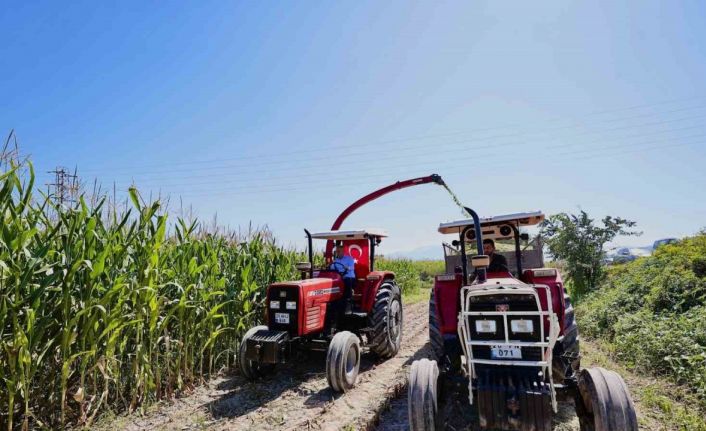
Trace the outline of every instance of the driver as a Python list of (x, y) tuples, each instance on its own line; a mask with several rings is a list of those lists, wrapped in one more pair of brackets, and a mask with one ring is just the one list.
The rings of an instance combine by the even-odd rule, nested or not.
[(341, 243), (337, 243), (335, 251), (335, 259), (330, 267), (333, 270), (338, 272), (342, 275), (344, 283), (344, 289), (343, 300), (345, 307), (345, 312), (348, 313), (351, 311), (352, 307), (351, 299), (356, 280), (354, 268), (355, 264), (355, 260), (352, 256), (345, 254), (343, 245)]
[(502, 255), (495, 253), (495, 242), (491, 239), (484, 239), (483, 244), (484, 254), (490, 257), (490, 263), (487, 269), (488, 272), (509, 272), (507, 261), (507, 259)]

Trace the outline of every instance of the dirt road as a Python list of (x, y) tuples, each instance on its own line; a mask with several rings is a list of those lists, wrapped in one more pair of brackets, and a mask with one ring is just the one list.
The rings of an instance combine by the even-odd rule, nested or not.
[(354, 430), (372, 428), (391, 399), (403, 392), (407, 368), (414, 360), (427, 355), (427, 303), (416, 303), (405, 308), (403, 341), (401, 350), (396, 357), (376, 364), (368, 353), (363, 356), (358, 383), (354, 389), (343, 395), (335, 395), (329, 388), (324, 372), (325, 353), (314, 353), (305, 361), (280, 367), (275, 374), (259, 382), (251, 383), (236, 375), (217, 378), (197, 389), (191, 395), (162, 406), (141, 417), (135, 415), (121, 418), (106, 428), (131, 430), (174, 430), (197, 429), (232, 430)]
[[(363, 358), (358, 384), (354, 389), (343, 395), (336, 395), (329, 389), (324, 373), (325, 353), (312, 353), (307, 360), (280, 367), (275, 374), (261, 381), (251, 383), (236, 375), (220, 377), (197, 389), (190, 395), (166, 405), (157, 406), (143, 416), (131, 415), (104, 423), (98, 429), (109, 430), (185, 430), (198, 429), (221, 430), (360, 430), (399, 431), (407, 429), (406, 373), (409, 366), (415, 359), (428, 356), (427, 309), (426, 301), (405, 307), (403, 347), (395, 358), (377, 363), (367, 353)], [(647, 404), (645, 388), (654, 383), (618, 367), (625, 377), (635, 398), (642, 429), (653, 430), (690, 429), (672, 425), (670, 415), (662, 414)], [(468, 405), (467, 394), (461, 392), (444, 405), (441, 416), (447, 430), (479, 430), (476, 410)], [(579, 429), (572, 401), (564, 401), (559, 404), (560, 411), (553, 422), (556, 431), (574, 431)], [(599, 365), (616, 369), (606, 355), (590, 343), (583, 343), (584, 365)], [(663, 386), (657, 386), (658, 390), (665, 390)]]

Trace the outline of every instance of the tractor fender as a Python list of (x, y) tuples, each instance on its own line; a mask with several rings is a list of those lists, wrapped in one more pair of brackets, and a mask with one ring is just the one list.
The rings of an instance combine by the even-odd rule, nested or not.
[(458, 318), (458, 314), (460, 310), (460, 294), (462, 282), (462, 276), (459, 274), (436, 276), (433, 287), (437, 317), (439, 321), (441, 334), (445, 335), (456, 336), (457, 332)]
[[(394, 281), (395, 277), (394, 273), (390, 271), (371, 271), (366, 277), (360, 293), (362, 294), (361, 307), (361, 311), (368, 313), (371, 311), (374, 305), (375, 299), (379, 289), (382, 284), (389, 281)], [(392, 283), (395, 289), (399, 291), (399, 287), (394, 283)]]

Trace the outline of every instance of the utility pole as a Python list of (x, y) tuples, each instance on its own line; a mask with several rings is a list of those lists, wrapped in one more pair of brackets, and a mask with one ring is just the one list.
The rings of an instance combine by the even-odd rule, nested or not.
[(79, 190), (79, 182), (75, 169), (73, 175), (66, 168), (57, 166), (53, 171), (48, 171), (49, 174), (54, 174), (54, 183), (48, 183), (47, 185), (49, 189), (49, 197), (53, 196), (56, 203), (60, 206), (62, 206), (66, 203), (74, 203)]

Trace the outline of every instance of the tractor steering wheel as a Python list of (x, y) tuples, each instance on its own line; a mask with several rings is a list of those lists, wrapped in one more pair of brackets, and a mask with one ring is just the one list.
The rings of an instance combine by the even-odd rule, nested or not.
[(348, 267), (340, 262), (333, 261), (331, 265), (331, 268), (342, 276), (346, 274), (348, 271)]

